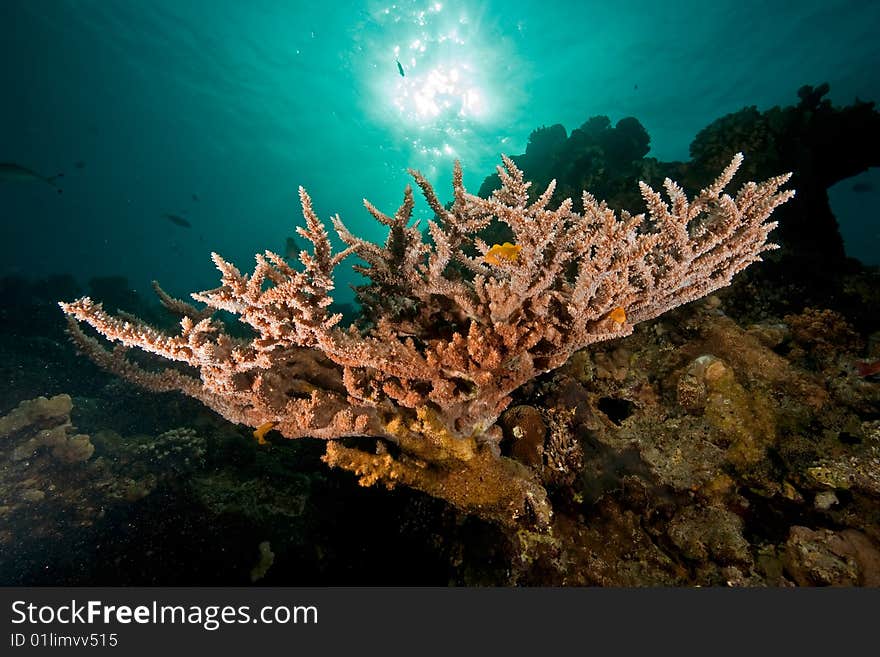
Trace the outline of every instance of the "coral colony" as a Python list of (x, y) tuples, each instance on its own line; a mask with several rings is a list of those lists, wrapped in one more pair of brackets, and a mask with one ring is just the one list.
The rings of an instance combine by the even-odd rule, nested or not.
[[(616, 213), (584, 191), (582, 215), (568, 198), (555, 209), (548, 208), (556, 183), (531, 201), (522, 172), (506, 156), (498, 170), (502, 187), (485, 199), (466, 192), (458, 163), (454, 172), (454, 201), (447, 210), (421, 173), (411, 172), (436, 218), (428, 223), (429, 240), (412, 220), (413, 192), (408, 185), (401, 207), (390, 217), (365, 201), (366, 209), (390, 230), (384, 248), (355, 237), (336, 216), (331, 223), (347, 248), (334, 254), (323, 222), (315, 215), (309, 195), (299, 189), (306, 226), (297, 230), (313, 247), (299, 254), (299, 269), (271, 250), (257, 256), (253, 274), (244, 274), (216, 253), (212, 256), (223, 280), (219, 288), (191, 295), (208, 306), (202, 310), (157, 291), (164, 306), (181, 317), (179, 333), (170, 335), (129, 316), (112, 316), (87, 296), (60, 306), (69, 317), (71, 334), (84, 352), (103, 367), (152, 391), (178, 391), (197, 399), (231, 421), (253, 427), (259, 442), (270, 429), (290, 438), (310, 436), (326, 440), (325, 463), (355, 472), (362, 484), (408, 485), (478, 516), (508, 526), (545, 527), (552, 516), (547, 494), (534, 468), (501, 453), (498, 420), (518, 386), (563, 364), (576, 350), (593, 343), (630, 335), (634, 325), (728, 285), (733, 276), (776, 245), (767, 243), (772, 210), (792, 197), (793, 191), (779, 191), (789, 175), (744, 184), (735, 197), (723, 192), (743, 161), (738, 153), (717, 179), (691, 199), (669, 178), (664, 184), (668, 200), (641, 182), (647, 214)], [(340, 315), (331, 313), (334, 268), (351, 253), (367, 263), (357, 267), (371, 281), (360, 293), (366, 316), (358, 323), (343, 329)], [(157, 370), (144, 368), (125, 356), (132, 346), (183, 365)], [(212, 312), (228, 310), (253, 330), (249, 341), (228, 335)], [(510, 241), (489, 245), (480, 232), (501, 223), (509, 229)], [(117, 346), (111, 350), (83, 331), (77, 321), (86, 323)]]

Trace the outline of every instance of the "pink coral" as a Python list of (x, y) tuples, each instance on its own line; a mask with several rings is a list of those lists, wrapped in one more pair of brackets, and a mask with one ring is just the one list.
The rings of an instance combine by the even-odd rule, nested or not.
[[(309, 195), (299, 189), (306, 225), (297, 231), (314, 246), (299, 255), (301, 267), (295, 269), (271, 250), (257, 256), (253, 274), (244, 274), (217, 254), (212, 256), (223, 278), (219, 288), (192, 295), (195, 300), (238, 315), (254, 332), (251, 340), (234, 339), (206, 312), (165, 296), (162, 303), (182, 316), (180, 333), (168, 335), (134, 319), (111, 316), (88, 297), (60, 305), (71, 319), (71, 332), (83, 350), (104, 367), (153, 390), (179, 390), (203, 402), (232, 421), (255, 427), (271, 426), (289, 439), (308, 435), (330, 440), (365, 434), (381, 440), (376, 452), (330, 443), (326, 461), (356, 472), (364, 483), (406, 484), (443, 498), (468, 511), (506, 522), (526, 518), (545, 523), (550, 514), (546, 496), (533, 472), (498, 453), (496, 419), (511, 401), (510, 394), (525, 382), (564, 363), (577, 348), (630, 334), (634, 325), (729, 284), (733, 276), (774, 246), (766, 238), (775, 225), (766, 219), (795, 192), (778, 190), (789, 176), (744, 185), (735, 198), (723, 193), (743, 159), (738, 154), (717, 180), (690, 201), (673, 181), (664, 181), (669, 203), (642, 182), (648, 215), (617, 214), (585, 191), (582, 214), (573, 211), (570, 198), (550, 209), (554, 183), (532, 202), (522, 173), (507, 157), (498, 169), (502, 186), (487, 199), (466, 192), (459, 165), (454, 166), (454, 203), (447, 211), (423, 175), (411, 172), (437, 219), (428, 223), (429, 243), (411, 219), (415, 202), (408, 186), (398, 212), (388, 217), (366, 201), (366, 209), (390, 230), (384, 247), (356, 238), (336, 216), (332, 225), (348, 248), (334, 254), (324, 223), (315, 215)], [(334, 268), (352, 252), (368, 264), (358, 269), (371, 279), (370, 297), (378, 300), (377, 320), (366, 329), (339, 326), (342, 316), (331, 313)], [(131, 346), (189, 366), (189, 370), (146, 371), (124, 357)], [(494, 220), (508, 225), (515, 243), (490, 248), (477, 234)], [(83, 321), (120, 346), (111, 351), (84, 333), (73, 320)]]

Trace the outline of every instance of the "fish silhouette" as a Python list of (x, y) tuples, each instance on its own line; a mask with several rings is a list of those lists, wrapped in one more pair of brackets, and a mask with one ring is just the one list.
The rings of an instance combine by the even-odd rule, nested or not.
[(14, 163), (0, 163), (0, 180), (10, 182), (28, 183), (29, 182), (43, 182), (55, 188), (59, 194), (63, 191), (55, 182), (55, 180), (64, 176), (63, 172), (50, 177), (44, 176), (30, 169)]
[(289, 259), (294, 258), (300, 253), (302, 249), (300, 245), (295, 238), (291, 237), (287, 237), (285, 247), (285, 258)]
[(166, 213), (162, 216), (169, 220), (176, 225), (183, 227), (189, 228), (192, 226), (190, 222), (184, 218), (178, 215)]

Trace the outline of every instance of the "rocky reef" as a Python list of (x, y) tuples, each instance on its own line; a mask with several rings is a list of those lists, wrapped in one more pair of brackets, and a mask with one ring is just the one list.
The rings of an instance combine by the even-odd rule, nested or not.
[[(741, 326), (723, 312), (723, 302), (715, 296), (671, 315), (606, 349), (581, 352), (561, 370), (523, 395), (533, 404), (509, 410), (505, 419), (511, 454), (542, 455), (555, 508), (568, 509), (557, 515), (551, 532), (537, 540), (524, 540), (518, 583), (630, 585), (659, 584), (717, 585), (870, 584), (877, 581), (880, 552), (880, 444), (878, 440), (880, 385), (858, 375), (855, 365), (861, 354), (858, 340), (834, 349), (834, 368), (804, 359), (803, 353), (824, 349), (841, 334), (856, 335), (839, 315), (817, 326), (811, 320), (832, 315), (810, 310), (782, 321)], [(554, 472), (559, 443), (579, 452), (577, 477), (560, 481)], [(569, 410), (565, 439), (554, 438), (542, 418)], [(805, 322), (815, 331), (803, 332)]]

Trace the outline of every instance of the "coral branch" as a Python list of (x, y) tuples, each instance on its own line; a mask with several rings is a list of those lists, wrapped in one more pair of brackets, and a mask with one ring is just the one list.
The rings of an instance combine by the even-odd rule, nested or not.
[[(775, 246), (765, 241), (775, 224), (766, 219), (795, 192), (779, 190), (789, 176), (744, 185), (734, 197), (723, 193), (743, 161), (738, 153), (717, 179), (691, 200), (671, 179), (663, 182), (668, 201), (643, 182), (640, 186), (648, 214), (617, 214), (585, 191), (581, 215), (569, 199), (551, 209), (555, 182), (530, 202), (528, 180), (507, 156), (498, 170), (502, 187), (486, 199), (467, 193), (456, 162), (451, 208), (445, 208), (424, 175), (411, 172), (435, 216), (428, 224), (429, 241), (411, 220), (415, 204), (408, 186), (400, 208), (390, 217), (365, 200), (366, 210), (389, 231), (384, 247), (356, 238), (336, 216), (331, 223), (347, 248), (336, 254), (306, 191), (299, 188), (305, 224), (297, 232), (312, 244), (295, 269), (269, 250), (257, 257), (253, 274), (245, 274), (216, 254), (211, 255), (222, 276), (219, 288), (192, 295), (208, 306), (203, 312), (156, 289), (165, 307), (182, 316), (179, 333), (170, 335), (134, 320), (112, 316), (87, 297), (60, 305), (66, 314), (122, 346), (110, 352), (72, 323), (71, 334), (83, 350), (102, 366), (153, 390), (177, 390), (196, 398), (233, 421), (256, 427), (273, 427), (289, 438), (310, 435), (330, 440), (363, 434), (380, 440), (378, 453), (338, 444), (328, 444), (326, 462), (354, 471), (364, 483), (404, 484), (446, 500), (466, 511), (502, 522), (546, 523), (550, 508), (534, 471), (499, 454), (495, 421), (510, 402), (510, 393), (527, 381), (564, 363), (575, 350), (590, 344), (631, 334), (634, 325), (729, 284), (733, 276)], [(367, 263), (358, 269), (372, 281), (359, 291), (370, 321), (343, 328), (340, 315), (331, 313), (334, 268), (351, 252)], [(254, 332), (250, 341), (231, 338), (209, 314), (218, 308), (235, 314)], [(148, 371), (125, 358), (128, 348), (137, 348), (187, 368)], [(477, 233), (494, 221), (507, 225), (513, 241), (488, 246)]]

